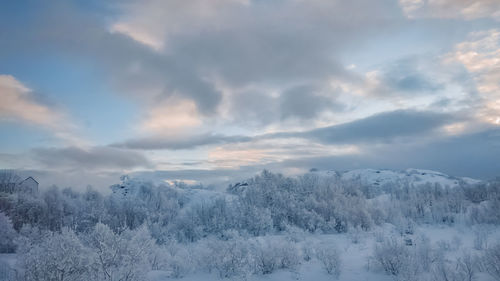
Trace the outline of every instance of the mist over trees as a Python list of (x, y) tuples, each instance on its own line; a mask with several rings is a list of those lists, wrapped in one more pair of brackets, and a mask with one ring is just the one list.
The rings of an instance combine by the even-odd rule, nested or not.
[[(436, 184), (415, 185), (403, 181), (375, 187), (356, 179), (346, 181), (337, 176), (321, 176), (313, 172), (297, 177), (287, 177), (264, 170), (258, 175), (243, 182), (232, 184), (224, 192), (178, 184), (155, 185), (150, 182), (123, 177), (121, 183), (111, 186), (111, 195), (105, 195), (89, 187), (85, 192), (77, 192), (70, 188), (53, 187), (34, 193), (5, 189), (0, 194), (0, 253), (16, 253), (15, 280), (146, 280), (150, 271), (162, 271), (172, 278), (179, 278), (195, 272), (212, 272), (222, 279), (254, 275), (266, 275), (281, 270), (293, 271), (311, 260), (319, 260), (324, 271), (336, 278), (342, 277), (343, 253), (335, 243), (305, 246), (302, 242), (309, 235), (348, 234), (354, 244), (363, 236), (387, 225), (392, 225), (399, 235), (393, 238), (379, 235), (370, 260), (371, 268), (400, 280), (420, 280), (416, 277), (431, 274), (432, 280), (473, 280), (477, 272), (489, 273), (493, 278), (500, 278), (500, 244), (488, 243), (488, 228), (500, 225), (500, 182), (496, 181), (471, 185), (465, 183), (453, 188)], [(454, 260), (446, 259), (442, 253), (461, 242), (433, 247), (425, 237), (404, 240), (420, 225), (462, 225), (478, 229), (474, 242), (482, 255), (464, 253)]]

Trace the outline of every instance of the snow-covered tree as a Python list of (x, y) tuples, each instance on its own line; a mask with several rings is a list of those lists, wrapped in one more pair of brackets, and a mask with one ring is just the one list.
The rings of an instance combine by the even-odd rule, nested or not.
[(115, 233), (107, 226), (99, 222), (90, 234), (86, 238), (89, 246), (95, 258), (93, 260), (93, 270), (94, 278), (98, 280), (108, 280), (112, 281), (117, 280), (129, 281), (136, 280), (145, 280), (146, 273), (151, 267), (149, 263), (147, 250), (153, 245), (145, 230), (140, 230), (136, 232), (126, 232), (122, 236)]
[(43, 235), (38, 243), (32, 243), (34, 240), (25, 240), (20, 244), (19, 251), (20, 256), (19, 261), (23, 270), (23, 276), (26, 281), (39, 281), (43, 280), (52, 281), (68, 281), (89, 280), (89, 271), (92, 258), (91, 254), (82, 244), (74, 232), (64, 228), (61, 233), (47, 232)]
[(17, 235), (14, 229), (13, 228), (12, 223), (9, 217), (8, 217), (2, 212), (0, 212), (0, 238), (1, 236), (0, 243), (0, 253), (9, 253), (14, 252), (15, 248), (14, 239), (15, 239)]
[(215, 270), (220, 278), (230, 278), (239, 276), (242, 277), (246, 276), (252, 273), (252, 262), (248, 243), (240, 239), (235, 239), (227, 241), (213, 240), (208, 243), (208, 246), (210, 250), (210, 256), (206, 257), (209, 266)]
[(258, 274), (270, 274), (279, 269), (295, 270), (299, 266), (301, 258), (299, 250), (293, 242), (285, 240), (281, 237), (260, 237), (255, 239), (251, 245), (250, 252), (252, 260), (254, 263), (254, 272)]

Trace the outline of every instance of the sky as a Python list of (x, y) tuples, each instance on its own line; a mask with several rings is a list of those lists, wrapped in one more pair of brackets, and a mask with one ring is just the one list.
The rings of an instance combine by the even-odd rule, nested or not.
[(23, 0), (3, 2), (0, 11), (0, 169), (15, 169), (38, 178), (43, 185), (104, 187), (119, 180), (120, 175), (129, 174), (163, 180), (210, 183), (221, 183), (245, 178), (265, 169), (291, 175), (303, 173), (312, 168), (342, 170), (365, 168), (407, 169), (414, 168), (433, 169), (453, 175), (489, 179), (500, 175), (500, 2), (496, 0), (201, 0), (48, 1)]

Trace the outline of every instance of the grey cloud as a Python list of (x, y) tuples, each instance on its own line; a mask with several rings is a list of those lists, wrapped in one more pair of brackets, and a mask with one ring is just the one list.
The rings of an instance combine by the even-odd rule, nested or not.
[[(399, 163), (392, 163), (393, 166), (407, 161), (415, 166), (424, 167), (441, 171), (460, 176), (466, 176), (482, 178), (492, 178), (500, 176), (500, 161), (500, 130), (497, 128), (490, 128), (490, 129), (476, 133), (467, 134), (456, 136), (441, 138), (431, 143), (425, 144), (421, 144), (415, 147), (407, 146), (403, 146), (399, 151), (398, 159)], [(387, 161), (392, 161), (388, 158)]]
[(264, 164), (245, 166), (235, 169), (224, 169), (204, 170), (192, 169), (177, 171), (169, 170), (146, 172), (137, 172), (132, 175), (152, 179), (158, 182), (162, 182), (167, 179), (195, 180), (205, 184), (213, 184), (217, 187), (224, 188), (230, 183), (244, 180), (265, 169), (273, 171), (286, 173), (291, 170), (301, 170), (305, 172), (312, 168), (317, 168), (321, 170), (336, 170), (340, 171), (352, 169), (371, 168), (380, 169), (384, 168), (399, 170), (409, 168), (420, 168), (437, 170), (455, 176), (464, 177), (464, 176), (482, 179), (491, 179), (500, 176), (500, 144), (500, 129), (490, 129), (482, 132), (459, 136), (443, 137), (424, 144), (407, 143), (389, 144), (379, 147), (363, 147), (363, 153), (346, 155), (318, 157), (305, 157)]
[(338, 105), (330, 98), (315, 94), (318, 90), (311, 85), (303, 85), (289, 89), (282, 93), (280, 97), (281, 103), (281, 115), (282, 119), (293, 117), (308, 119), (315, 117), (322, 112), (328, 109), (337, 111), (342, 110), (342, 106)]
[(32, 46), (36, 46), (40, 50), (55, 50), (64, 55), (78, 56), (84, 59), (94, 67), (101, 70), (100, 73), (121, 92), (131, 95), (139, 101), (154, 104), (159, 100), (174, 94), (183, 96), (194, 100), (200, 111), (205, 114), (213, 114), (221, 99), (221, 93), (215, 89), (214, 85), (203, 78), (196, 64), (189, 65), (178, 56), (166, 56), (136, 42), (124, 35), (109, 32), (102, 19), (92, 14), (80, 11), (68, 2), (54, 1), (45, 5), (35, 14), (27, 20), (22, 22), (0, 22), (8, 32), (0, 32), (0, 41), (4, 42), (0, 48), (0, 58), (25, 53), (33, 53)]
[[(481, 132), (459, 136), (445, 137), (433, 140), (429, 143), (418, 144), (410, 143), (391, 144), (380, 147), (364, 147), (363, 153), (347, 155), (318, 157), (308, 157), (288, 160), (261, 165), (244, 166), (237, 169), (220, 169), (208, 170), (194, 169), (149, 171), (133, 172), (132, 176), (144, 177), (160, 183), (167, 179), (195, 180), (207, 185), (212, 184), (219, 188), (225, 188), (228, 184), (244, 180), (265, 169), (286, 174), (291, 168), (306, 171), (313, 167), (322, 170), (344, 170), (364, 168), (384, 168), (391, 169), (420, 168), (437, 170), (455, 176), (465, 176), (483, 179), (490, 179), (500, 176), (500, 130), (493, 128)], [(71, 173), (56, 171), (25, 171), (24, 175), (34, 175), (45, 186), (56, 184), (63, 186), (76, 186), (84, 189), (87, 184), (93, 184), (101, 190), (106, 191), (109, 185), (118, 182), (120, 173), (86, 172), (81, 170), (76, 173)], [(82, 178), (89, 179), (82, 182)]]
[[(388, 1), (382, 4), (362, 1), (331, 3), (327, 1), (319, 1), (306, 4), (299, 1), (253, 2), (249, 5), (239, 5), (219, 15), (218, 24), (187, 24), (189, 32), (180, 31), (168, 36), (168, 51), (156, 52), (124, 35), (109, 32), (101, 13), (95, 15), (66, 1), (54, 1), (42, 6), (41, 10), (25, 21), (14, 24), (8, 20), (1, 22), (7, 32), (0, 32), (0, 39), (3, 43), (0, 49), (4, 55), (33, 52), (30, 46), (81, 57), (100, 70), (101, 74), (120, 91), (151, 105), (171, 95), (179, 95), (194, 100), (198, 108), (203, 114), (210, 115), (216, 113), (222, 97), (211, 79), (217, 77), (236, 87), (258, 84), (283, 90), (297, 83), (315, 83), (328, 77), (349, 75), (338, 62), (334, 55), (341, 49), (364, 40), (376, 28), (394, 28), (392, 22), (401, 20), (390, 15), (389, 10), (398, 11), (397, 5)], [(354, 20), (345, 14), (360, 5), (367, 9), (357, 9), (358, 18)], [(290, 115), (290, 110), (285, 106), (283, 116)], [(245, 122), (235, 112), (235, 120)], [(300, 111), (307, 118), (313, 113)], [(281, 116), (278, 112), (273, 121), (279, 120)]]
[(292, 121), (296, 122), (309, 121), (325, 111), (337, 112), (344, 111), (344, 106), (335, 101), (334, 92), (327, 93), (333, 96), (329, 98), (327, 94), (321, 92), (322, 88), (312, 83), (286, 88), (281, 92), (279, 96), (274, 97), (269, 93), (258, 91), (246, 91), (239, 93), (232, 98), (231, 107), (232, 114), (237, 122), (249, 126), (265, 126), (277, 121)]
[[(80, 57), (97, 69), (100, 75), (120, 91), (151, 107), (171, 95), (179, 95), (194, 100), (199, 110), (206, 115), (215, 115), (222, 100), (221, 93), (214, 83), (215, 78), (239, 89), (256, 86), (265, 89), (284, 91), (297, 84), (314, 85), (324, 83), (331, 77), (351, 79), (356, 75), (344, 69), (338, 58), (347, 50), (356, 48), (375, 39), (380, 40), (410, 24), (403, 16), (396, 1), (250, 1), (249, 5), (233, 5), (229, 8), (223, 7), (208, 23), (198, 18), (177, 16), (173, 18), (187, 22), (175, 22), (178, 30), (168, 35), (167, 50), (158, 52), (119, 33), (111, 33), (107, 30), (110, 18), (120, 18), (122, 10), (117, 11), (110, 7), (120, 6), (120, 0), (109, 6), (91, 2), (92, 8), (98, 7), (98, 13), (93, 9), (85, 9), (68, 1), (51, 1), (37, 6), (31, 17), (16, 21), (8, 17), (9, 9), (1, 10), (0, 19), (4, 32), (0, 31), (0, 58), (24, 53), (37, 56), (32, 46), (43, 52), (47, 50), (65, 55)], [(275, 101), (272, 97), (262, 98), (271, 103), (251, 102), (231, 113), (233, 121), (247, 126), (250, 117), (255, 117), (260, 125), (280, 121), (296, 114), (297, 118), (312, 119), (317, 111), (296, 105), (305, 102), (326, 111), (325, 100), (308, 91), (302, 95), (292, 95), (284, 101)], [(417, 92), (437, 91), (443, 86), (429, 74), (419, 70), (419, 61), (404, 59), (383, 71), (383, 82), (391, 92), (413, 95)], [(177, 9), (197, 9), (184, 1), (180, 4), (174, 1), (157, 1), (158, 6), (150, 5), (151, 9), (172, 10), (172, 5)], [(244, 94), (234, 94), (234, 104), (238, 105), (251, 99)], [(433, 35), (451, 31), (450, 27), (438, 26), (432, 29)], [(151, 19), (140, 18), (155, 26), (172, 22), (155, 22)], [(384, 90), (379, 88), (379, 95), (395, 95)], [(262, 90), (260, 97), (270, 94)], [(142, 3), (130, 2), (136, 5), (142, 7)]]
[(230, 110), (233, 121), (251, 127), (253, 126), (257, 127), (271, 123), (279, 117), (279, 103), (278, 99), (273, 97), (268, 93), (260, 91), (246, 91), (239, 93), (231, 99)]
[[(339, 2), (325, 1), (252, 1), (250, 5), (243, 6), (226, 14), (221, 15), (225, 21), (219, 28), (205, 29), (197, 33), (180, 34), (171, 38), (171, 51), (190, 65), (201, 65), (216, 72), (228, 83), (235, 85), (246, 85), (252, 83), (263, 83), (288, 87), (292, 83), (301, 83), (320, 80), (330, 75), (345, 75), (343, 68), (334, 55), (353, 42), (363, 41), (376, 28), (371, 24), (376, 23), (378, 28), (391, 28), (396, 19), (388, 14), (391, 4), (387, 2), (380, 4), (364, 1)], [(361, 15), (354, 20), (345, 15), (350, 9), (354, 9)], [(355, 9), (358, 5), (363, 5), (366, 9)]]
[[(133, 139), (120, 143), (113, 144), (110, 146), (134, 149), (154, 150), (157, 149), (164, 149), (173, 150), (194, 148), (199, 146), (206, 145), (248, 142), (270, 139), (302, 138), (326, 144), (366, 144), (391, 143), (400, 138), (405, 138), (412, 137), (418, 139), (424, 139), (432, 136), (434, 131), (444, 125), (462, 120), (449, 114), (439, 113), (429, 111), (399, 110), (398, 111), (386, 112), (370, 116), (365, 118), (342, 124), (325, 127), (299, 132), (282, 132), (253, 136), (247, 136), (237, 135), (231, 136), (216, 134), (203, 134), (172, 139), (159, 137), (154, 137), (138, 139)], [(462, 117), (466, 119), (467, 115)]]
[(337, 156), (305, 158), (290, 160), (275, 164), (269, 168), (287, 167), (304, 168), (313, 168), (341, 170), (364, 168), (385, 168), (394, 169), (419, 168), (435, 170), (456, 176), (465, 176), (483, 179), (492, 179), (500, 175), (500, 130), (495, 127), (481, 132), (455, 136), (439, 137), (426, 142), (418, 143), (393, 143), (378, 147), (370, 146), (362, 146), (363, 153), (357, 154)]
[(120, 143), (112, 144), (113, 147), (120, 147), (134, 149), (154, 150), (161, 149), (177, 150), (184, 149), (191, 149), (199, 146), (229, 143), (250, 141), (252, 137), (242, 136), (228, 136), (217, 134), (200, 134), (202, 135), (189, 136), (182, 138), (175, 138), (175, 139), (160, 137), (156, 137), (133, 139)]
[[(367, 168), (383, 168), (394, 169), (417, 168), (437, 170), (454, 176), (484, 179), (493, 179), (500, 176), (500, 130), (496, 128), (491, 128), (484, 131), (456, 136), (443, 136), (421, 143), (398, 143), (387, 144), (379, 147), (369, 146), (362, 146), (362, 153), (345, 155), (320, 157), (308, 157), (293, 159), (261, 165), (249, 166), (225, 173), (241, 180), (264, 169), (285, 172), (291, 168), (306, 171), (312, 168), (340, 170)], [(202, 175), (200, 180), (210, 177), (207, 175)]]
[(72, 170), (76, 169), (89, 170), (116, 170), (136, 168), (150, 168), (154, 165), (141, 153), (133, 151), (110, 147), (102, 147), (101, 146), (84, 149), (76, 147), (54, 148), (37, 148), (32, 150), (34, 159), (49, 169), (65, 169)]
[(304, 132), (290, 132), (270, 134), (264, 137), (271, 138), (297, 137), (308, 138), (324, 143), (333, 144), (365, 143), (389, 142), (399, 137), (422, 136), (428, 136), (433, 130), (453, 121), (458, 121), (450, 115), (426, 111), (402, 110), (385, 112), (347, 123), (315, 129)]

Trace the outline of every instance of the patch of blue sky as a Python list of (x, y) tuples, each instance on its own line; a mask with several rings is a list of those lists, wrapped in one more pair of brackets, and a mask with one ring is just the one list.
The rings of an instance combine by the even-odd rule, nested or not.
[(0, 149), (0, 153), (20, 153), (32, 148), (43, 146), (54, 146), (56, 145), (61, 141), (56, 139), (50, 131), (31, 125), (27, 125), (19, 122), (0, 122), (0, 138), (1, 144)]
[(460, 24), (460, 20), (450, 19), (422, 19), (418, 20), (395, 23), (395, 25), (400, 24), (404, 26), (382, 28), (377, 36), (368, 36), (366, 40), (357, 48), (355, 46), (344, 51), (341, 56), (342, 61), (346, 66), (355, 65), (358, 71), (371, 71), (391, 61), (411, 56), (423, 55), (425, 56), (441, 54), (452, 50), (455, 45), (466, 40), (469, 33), (493, 28), (499, 24), (490, 19), (480, 19), (468, 21), (467, 24)]
[(11, 56), (0, 60), (0, 73), (11, 75), (33, 90), (35, 97), (66, 112), (83, 131), (89, 140), (103, 144), (122, 138), (130, 134), (131, 127), (137, 116), (137, 109), (134, 104), (112, 90), (103, 79), (99, 69), (79, 58), (58, 54), (46, 54), (42, 56), (34, 55)]

